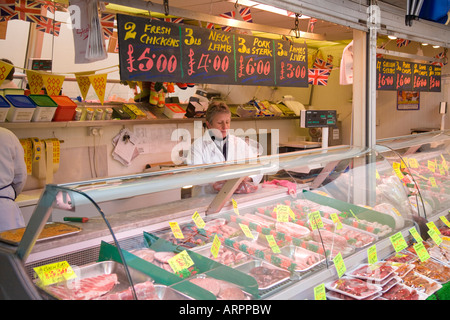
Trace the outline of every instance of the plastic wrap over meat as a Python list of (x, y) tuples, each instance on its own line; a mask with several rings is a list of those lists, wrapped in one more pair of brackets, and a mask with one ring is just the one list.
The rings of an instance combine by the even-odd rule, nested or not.
[[(250, 181), (242, 181), (236, 189), (234, 193), (237, 194), (244, 194), (253, 193), (257, 191), (259, 187), (252, 182)], [(213, 189), (217, 192), (219, 192), (222, 188), (226, 182), (226, 180), (222, 180), (224, 181), (219, 181), (214, 183), (213, 185)]]

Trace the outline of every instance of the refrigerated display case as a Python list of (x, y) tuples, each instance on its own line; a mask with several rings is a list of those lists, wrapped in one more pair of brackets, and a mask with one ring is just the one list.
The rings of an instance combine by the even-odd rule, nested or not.
[[(4, 298), (58, 299), (75, 298), (73, 288), (81, 288), (76, 297), (115, 299), (122, 297), (142, 299), (314, 299), (313, 287), (338, 277), (334, 262), (335, 256), (341, 256), (348, 270), (362, 263), (367, 263), (369, 247), (375, 245), (379, 259), (394, 253), (391, 237), (398, 233), (407, 240), (411, 238), (408, 230), (413, 227), (420, 228), (415, 221), (413, 207), (408, 199), (408, 192), (384, 155), (376, 150), (343, 146), (261, 157), (235, 163), (182, 167), (149, 173), (59, 185), (47, 185), (21, 239), (15, 243), (7, 242), (0, 233), (0, 282)], [(126, 199), (130, 201), (152, 193), (177, 190), (193, 185), (209, 191), (179, 200), (117, 213), (102, 211), (103, 204)], [(80, 229), (76, 232), (40, 239), (41, 231), (59, 217), (84, 217), (89, 213), (88, 222), (65, 222)], [(90, 293), (86, 285), (91, 277), (105, 278), (107, 290), (96, 284)], [(62, 273), (62, 266), (72, 268), (71, 276), (59, 282), (48, 274)], [(263, 176), (262, 182), (255, 186), (247, 180), (248, 176)], [(50, 282), (44, 281), (46, 275)]]
[(450, 147), (450, 131), (437, 131), (380, 140), (377, 143), (377, 149), (393, 167), (398, 177), (402, 183), (408, 190), (408, 198), (413, 207), (414, 212), (419, 214), (428, 220), (436, 220), (436, 217), (448, 212), (450, 205), (450, 184), (449, 175)]

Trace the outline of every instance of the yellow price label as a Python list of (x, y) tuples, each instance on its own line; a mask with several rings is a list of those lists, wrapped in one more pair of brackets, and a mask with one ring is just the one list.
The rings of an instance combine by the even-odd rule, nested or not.
[(184, 236), (177, 222), (169, 222), (169, 224), (171, 228), (173, 235), (174, 233), (175, 238), (180, 239), (184, 239)]
[(435, 172), (436, 167), (436, 163), (433, 161), (428, 160), (427, 165), (428, 169), (433, 172)]
[(220, 250), (221, 244), (221, 242), (216, 233), (210, 250), (215, 259), (216, 257), (217, 259), (218, 254)]
[(315, 287), (314, 288), (314, 299), (317, 300), (326, 300), (326, 295), (325, 286), (323, 283)]
[(168, 262), (171, 267), (175, 273), (179, 272), (192, 266), (194, 263), (190, 256), (189, 255), (186, 250), (183, 250), (183, 251), (177, 254), (173, 257), (169, 259), (168, 258)]
[(439, 246), (442, 242), (443, 240), (440, 238), (438, 233), (436, 233), (434, 229), (429, 229), (427, 232), (435, 243)]
[(369, 264), (373, 264), (377, 262), (378, 260), (377, 256), (377, 252), (376, 245), (373, 245), (367, 249), (368, 261)]
[(286, 206), (278, 206), (276, 210), (277, 217), (277, 221), (280, 222), (289, 222), (289, 212), (287, 209), (289, 208)]
[(433, 187), (437, 187), (437, 184), (434, 177), (430, 177), (429, 180), (432, 186)]
[(72, 268), (67, 261), (58, 262), (37, 267), (33, 268), (40, 281), (43, 286), (46, 286), (63, 281), (65, 281), (76, 278), (76, 275)]
[(280, 253), (280, 251), (279, 247), (274, 238), (273, 235), (266, 235), (266, 238), (268, 242), (269, 246), (275, 254), (276, 253)]
[(450, 228), (450, 223), (446, 217), (444, 216), (440, 216), (441, 221), (443, 221), (446, 226)]
[(377, 180), (381, 179), (379, 173), (377, 169), (375, 173), (376, 175), (376, 179), (379, 179)]
[(340, 252), (334, 257), (333, 261), (339, 278), (343, 277), (342, 276), (346, 271), (346, 267), (344, 261)]
[(441, 155), (442, 161), (442, 165), (445, 170), (448, 171), (448, 166), (446, 161), (442, 154)]
[(339, 218), (338, 217), (337, 213), (333, 213), (330, 215), (333, 222), (335, 223), (337, 231), (338, 230), (343, 228), (341, 227), (343, 227), (341, 222)]
[(443, 176), (447, 175), (446, 174), (446, 172), (442, 164), (438, 164), (439, 173)]
[(231, 199), (233, 207), (234, 212), (238, 215), (239, 215), (239, 212), (237, 202), (233, 199)]
[(203, 229), (205, 227), (205, 223), (201, 216), (200, 215), (196, 210), (195, 212), (192, 217), (192, 218), (194, 222), (198, 228)]
[(430, 257), (430, 256), (423, 243), (423, 242), (418, 243), (414, 244), (413, 247), (417, 254), (419, 258), (422, 262), (427, 261)]
[(401, 232), (398, 232), (390, 237), (390, 240), (396, 252), (398, 252), (406, 248), (407, 248), (407, 244)]
[(422, 242), (423, 240), (421, 236), (418, 232), (415, 227), (413, 227), (409, 229), (409, 231), (416, 241), (418, 243)]
[(323, 228), (324, 226), (323, 222), (321, 218), (320, 211), (315, 211), (308, 214), (308, 217), (310, 224), (312, 230)]
[(409, 166), (412, 168), (417, 168), (419, 167), (419, 163), (418, 163), (417, 159), (413, 158), (408, 158)]
[(437, 235), (441, 234), (439, 230), (433, 221), (429, 221), (431, 222), (427, 222), (426, 224), (428, 228), (433, 230), (435, 231)]
[(239, 223), (239, 225), (242, 231), (244, 232), (245, 236), (249, 238), (254, 239), (254, 237), (248, 226), (244, 224)]
[(404, 177), (400, 169), (401, 165), (399, 164), (401, 163), (395, 162), (394, 161), (393, 166), (394, 171), (401, 181)]

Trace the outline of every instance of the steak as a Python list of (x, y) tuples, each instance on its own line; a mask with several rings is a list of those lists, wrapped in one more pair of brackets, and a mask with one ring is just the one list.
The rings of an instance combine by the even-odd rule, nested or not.
[(111, 291), (118, 282), (117, 274), (111, 273), (113, 274), (104, 274), (97, 276), (81, 279), (80, 280), (76, 279), (69, 285), (63, 284), (59, 284), (46, 287), (45, 290), (59, 299), (64, 300), (89, 300), (97, 298)]

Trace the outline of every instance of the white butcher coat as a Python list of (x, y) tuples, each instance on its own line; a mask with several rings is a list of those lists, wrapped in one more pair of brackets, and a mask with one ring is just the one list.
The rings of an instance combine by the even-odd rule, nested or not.
[(0, 231), (23, 227), (25, 226), (23, 217), (19, 207), (14, 200), (18, 194), (22, 192), (24, 186), (27, 178), (27, 171), (24, 159), (24, 150), (18, 138), (10, 130), (0, 127)]
[[(195, 140), (191, 148), (190, 154), (187, 158), (187, 163), (191, 165), (208, 164), (227, 161), (232, 163), (234, 161), (249, 159), (258, 157), (258, 150), (250, 145), (243, 139), (229, 134), (225, 140), (227, 144), (227, 160), (222, 152), (224, 140), (218, 139), (212, 140), (208, 129), (206, 130), (202, 137)], [(212, 189), (206, 186), (202, 186), (202, 191), (198, 188), (193, 190), (193, 195), (196, 195), (206, 193), (210, 193)], [(255, 175), (251, 177), (255, 185), (259, 184), (262, 178), (262, 175)]]

